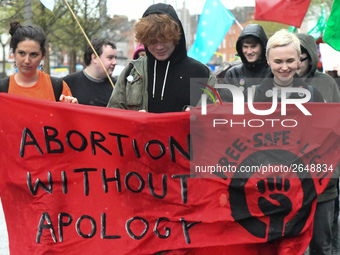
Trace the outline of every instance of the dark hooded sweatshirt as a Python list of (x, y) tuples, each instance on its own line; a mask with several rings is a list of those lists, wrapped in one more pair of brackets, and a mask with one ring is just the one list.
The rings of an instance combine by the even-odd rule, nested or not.
[[(228, 84), (232, 84), (238, 86), (244, 86), (244, 89), (246, 89), (250, 86), (260, 84), (263, 79), (270, 73), (270, 67), (268, 66), (265, 54), (266, 50), (267, 41), (267, 37), (261, 25), (255, 24), (248, 24), (244, 29), (238, 39), (236, 45), (236, 50), (242, 61), (242, 64), (233, 67), (228, 70), (223, 81)], [(242, 40), (248, 36), (252, 36), (256, 38), (260, 43), (262, 47), (262, 53), (259, 59), (252, 63), (248, 62), (242, 51)]]
[(119, 76), (114, 90), (108, 103), (108, 107), (131, 110), (144, 110), (148, 112), (158, 113), (171, 112), (179, 112), (189, 105), (196, 106), (200, 99), (202, 92), (202, 88), (206, 88), (206, 84), (210, 86), (215, 86), (217, 79), (210, 69), (205, 65), (187, 56), (186, 46), (184, 32), (182, 25), (172, 5), (160, 4), (151, 5), (145, 12), (143, 17), (153, 14), (166, 14), (173, 20), (179, 24), (181, 31), (181, 37), (173, 52), (169, 58), (163, 61), (157, 60), (145, 46), (146, 55), (136, 60), (132, 60)]
[[(182, 110), (185, 105), (190, 105), (190, 78), (209, 78), (209, 70), (201, 63), (187, 56), (186, 43), (183, 27), (173, 7), (170, 5), (159, 3), (160, 4), (151, 5), (142, 16), (145, 17), (151, 14), (166, 14), (180, 26), (181, 32), (181, 37), (172, 54), (169, 58), (163, 61), (156, 60), (146, 46), (148, 81), (148, 111), (157, 113), (168, 112), (177, 112)], [(200, 97), (202, 90), (196, 89), (192, 89), (192, 100), (191, 105), (196, 105)], [(155, 86), (155, 94), (153, 97), (153, 86)], [(154, 74), (154, 68), (156, 62), (156, 71)], [(163, 86), (164, 88), (164, 94), (162, 98), (162, 95)], [(156, 78), (155, 83), (153, 78), (155, 74)]]
[[(337, 84), (333, 78), (326, 74), (317, 71), (318, 57), (318, 53), (317, 46), (315, 40), (311, 35), (300, 33), (296, 34), (300, 41), (301, 46), (308, 52), (307, 54), (311, 60), (311, 65), (308, 74), (304, 77), (306, 83), (319, 90), (326, 101), (327, 102), (339, 102), (339, 90)], [(326, 188), (321, 195), (317, 199), (318, 202), (322, 202), (331, 200), (337, 197), (337, 177), (333, 176), (330, 180)]]
[(339, 89), (336, 82), (332, 77), (327, 74), (317, 71), (317, 67), (319, 59), (317, 46), (315, 40), (311, 35), (302, 33), (296, 34), (300, 41), (301, 46), (308, 52), (307, 55), (309, 56), (311, 64), (307, 74), (303, 78), (306, 83), (318, 89), (321, 93), (326, 102), (340, 102), (340, 94)]

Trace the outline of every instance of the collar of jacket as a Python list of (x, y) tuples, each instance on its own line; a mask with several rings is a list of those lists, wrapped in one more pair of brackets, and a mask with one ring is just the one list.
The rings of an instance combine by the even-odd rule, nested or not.
[[(274, 76), (272, 72), (262, 81), (262, 82), (258, 88), (257, 102), (265, 102), (272, 101), (272, 98), (266, 96), (266, 92), (269, 90), (272, 90), (274, 86), (273, 82)], [(293, 86), (291, 87), (308, 89), (308, 86), (296, 73), (293, 78)], [(299, 93), (292, 93), (289, 98), (302, 98), (297, 94)]]

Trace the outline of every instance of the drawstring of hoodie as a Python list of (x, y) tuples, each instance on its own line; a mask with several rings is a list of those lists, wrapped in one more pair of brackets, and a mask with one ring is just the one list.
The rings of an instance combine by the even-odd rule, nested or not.
[(156, 76), (156, 72), (157, 60), (155, 59), (154, 67), (154, 71), (153, 84), (153, 99), (155, 96), (155, 90)]
[[(161, 96), (161, 100), (163, 100), (165, 88), (167, 77), (168, 72), (170, 64), (170, 61), (168, 61), (167, 65), (164, 79), (163, 83)], [(153, 88), (153, 99), (155, 96), (155, 92), (156, 76), (156, 71), (157, 61), (155, 58), (154, 71)]]

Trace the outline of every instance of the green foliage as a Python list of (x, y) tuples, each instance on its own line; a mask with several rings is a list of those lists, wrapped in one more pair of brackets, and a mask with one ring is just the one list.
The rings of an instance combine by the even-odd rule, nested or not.
[(320, 16), (321, 12), (321, 5), (324, 5), (327, 16), (328, 17), (331, 11), (331, 10), (334, 0), (311, 0), (311, 2), (307, 12), (305, 18), (309, 20), (315, 20), (317, 21)]
[(12, 20), (21, 20), (23, 16), (22, 17), (24, 6), (24, 2), (23, 0), (19, 1), (10, 1), (0, 0), (0, 34), (4, 33), (8, 33), (9, 29), (9, 25)]
[(262, 26), (268, 38), (272, 36), (275, 32), (280, 30), (281, 29), (288, 29), (289, 27), (289, 25), (287, 25), (275, 22), (267, 21), (262, 21), (254, 20), (253, 24), (254, 23), (258, 24)]
[[(100, 17), (98, 0), (63, 0), (55, 1), (54, 11), (52, 12), (43, 6), (39, 0), (18, 0), (14, 1), (8, 0), (0, 0), (0, 34), (4, 33), (8, 33), (9, 27), (9, 23), (14, 20), (18, 20), (21, 24), (25, 24), (24, 16), (27, 15), (27, 7), (25, 10), (25, 5), (31, 1), (32, 19), (31, 23), (42, 27), (47, 37), (49, 44), (49, 49), (60, 55), (60, 59), (62, 59), (61, 51), (76, 51), (80, 57), (88, 44), (80, 28), (71, 12), (67, 6), (65, 1), (69, 4), (82, 28), (89, 39), (99, 36), (107, 26), (109, 19), (108, 17)], [(46, 58), (45, 62), (49, 60)]]

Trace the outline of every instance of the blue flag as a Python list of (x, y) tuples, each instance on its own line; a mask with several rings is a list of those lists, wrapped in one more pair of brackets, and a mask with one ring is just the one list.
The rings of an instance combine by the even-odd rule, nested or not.
[(225, 35), (230, 28), (233, 23), (235, 19), (233, 15), (224, 6), (219, 0), (206, 0), (202, 13), (199, 19), (195, 42), (194, 43), (188, 52), (188, 56), (193, 58), (205, 64), (207, 64), (221, 43)]

